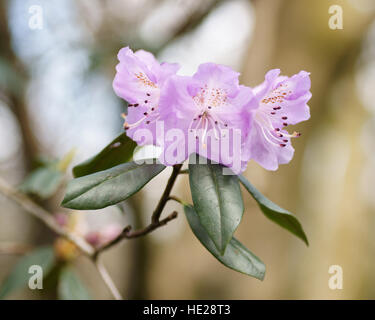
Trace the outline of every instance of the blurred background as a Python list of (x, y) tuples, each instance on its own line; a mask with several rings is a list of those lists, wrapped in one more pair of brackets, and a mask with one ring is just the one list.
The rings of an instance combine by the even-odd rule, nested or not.
[[(124, 46), (152, 51), (161, 61), (178, 62), (183, 66), (180, 74), (192, 75), (200, 63), (209, 61), (228, 65), (240, 72), (242, 84), (254, 86), (262, 82), (267, 71), (277, 67), (290, 76), (302, 70), (311, 72), (313, 98), (310, 103), (312, 118), (296, 128), (304, 135), (294, 141), (295, 157), (289, 165), (284, 165), (276, 172), (268, 172), (255, 163), (250, 164), (245, 174), (255, 186), (276, 203), (296, 214), (304, 227), (310, 242), (309, 247), (265, 218), (252, 199), (244, 192), (245, 216), (235, 236), (267, 264), (266, 279), (262, 282), (225, 268), (207, 252), (193, 235), (179, 207), (168, 203), (166, 214), (178, 209), (180, 218), (144, 238), (125, 242), (105, 254), (105, 263), (125, 298), (178, 299), (375, 299), (375, 214), (375, 197), (373, 186), (375, 172), (375, 1), (369, 0), (123, 0), (0, 0), (0, 177), (17, 187), (35, 167), (38, 158), (58, 159), (75, 149), (75, 155), (66, 179), (71, 179), (71, 167), (98, 152), (121, 132), (124, 103), (114, 95), (112, 88), (118, 50)], [(23, 250), (12, 251), (8, 248), (31, 248), (52, 243), (56, 237), (39, 222), (0, 195), (0, 283), (13, 268)], [(75, 213), (79, 232), (87, 232), (115, 225), (121, 228), (129, 224), (140, 227), (147, 223), (170, 172), (166, 170), (120, 209), (112, 207), (98, 212)], [(107, 299), (111, 296), (92, 264), (86, 258), (76, 258), (73, 265), (94, 299)], [(331, 290), (328, 285), (330, 265), (340, 265), (343, 270), (343, 290)], [(64, 191), (63, 186), (52, 198), (37, 201), (44, 207), (55, 214), (65, 212), (59, 207)], [(332, 30), (329, 26), (331, 5), (340, 5), (343, 13), (343, 29)], [(48, 299), (54, 295), (24, 289), (11, 295), (10, 299)], [(172, 192), (189, 201), (188, 179), (183, 175)], [(43, 18), (42, 27), (32, 19), (41, 12)]]

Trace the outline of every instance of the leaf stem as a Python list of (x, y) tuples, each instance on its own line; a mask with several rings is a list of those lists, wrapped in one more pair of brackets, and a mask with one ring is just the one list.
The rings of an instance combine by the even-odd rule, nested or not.
[(186, 206), (188, 204), (186, 203), (181, 199), (175, 196), (169, 196), (169, 199), (167, 200), (171, 200), (176, 202), (182, 205), (182, 206)]

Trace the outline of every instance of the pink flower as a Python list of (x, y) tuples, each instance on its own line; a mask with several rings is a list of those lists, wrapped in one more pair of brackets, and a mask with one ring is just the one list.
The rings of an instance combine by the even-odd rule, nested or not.
[(151, 131), (153, 141), (143, 140), (145, 141), (137, 141), (139, 145), (152, 144), (156, 144), (155, 123), (159, 118), (159, 99), (162, 88), (166, 80), (172, 75), (176, 74), (179, 68), (179, 64), (173, 64), (165, 63), (159, 64), (151, 53), (141, 50), (134, 53), (127, 47), (120, 50), (118, 57), (120, 62), (116, 68), (117, 72), (113, 84), (114, 89), (117, 95), (125, 100), (129, 103), (128, 115), (123, 115), (126, 120), (124, 127), (127, 131), (127, 135), (132, 138), (137, 129), (145, 128)]
[[(196, 153), (232, 168), (237, 157), (240, 163), (240, 167), (236, 171), (241, 170), (241, 159), (240, 155), (242, 142), (241, 133), (246, 131), (247, 123), (242, 115), (243, 109), (251, 100), (253, 96), (251, 88), (240, 86), (238, 80), (239, 74), (228, 67), (211, 63), (201, 64), (196, 74), (192, 77), (173, 76), (167, 81), (160, 98), (160, 120), (164, 121), (165, 131), (176, 129), (182, 130), (182, 135), (176, 135), (174, 140), (165, 137), (161, 162), (167, 165), (171, 165), (182, 162), (188, 158), (190, 154)], [(169, 151), (173, 147), (179, 148), (181, 154), (171, 157)], [(235, 146), (235, 133), (239, 133), (239, 142)], [(223, 143), (223, 139), (228, 139), (226, 149)]]
[(69, 216), (65, 213), (58, 213), (54, 215), (54, 217), (56, 221), (59, 226), (64, 227), (68, 224)]
[(291, 143), (291, 139), (301, 135), (296, 132), (290, 134), (284, 129), (289, 125), (293, 125), (310, 118), (309, 108), (307, 103), (311, 97), (309, 73), (302, 71), (290, 78), (283, 76), (279, 76), (281, 70), (275, 69), (267, 72), (264, 83), (254, 89), (255, 96), (247, 110), (249, 118), (249, 129), (242, 154), (243, 154), (245, 161), (252, 159), (256, 161), (266, 169), (271, 170), (276, 170), (279, 164), (286, 164), (293, 158), (294, 150)]
[(98, 231), (92, 231), (86, 234), (85, 236), (85, 240), (90, 244), (96, 248), (99, 248), (107, 244), (116, 238), (121, 234), (122, 230), (122, 229), (119, 225), (115, 224), (111, 224)]

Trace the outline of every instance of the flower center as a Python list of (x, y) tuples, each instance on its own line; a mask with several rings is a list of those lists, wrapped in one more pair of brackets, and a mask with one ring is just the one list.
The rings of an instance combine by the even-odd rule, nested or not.
[(227, 102), (227, 94), (225, 90), (220, 88), (216, 88), (210, 87), (209, 88), (207, 84), (203, 87), (199, 89), (201, 90), (197, 93), (197, 95), (193, 97), (193, 99), (196, 105), (199, 109), (207, 109), (209, 110), (213, 108), (218, 107), (225, 106)]
[[(202, 142), (205, 146), (205, 140), (207, 133), (209, 129), (213, 129), (214, 135), (216, 139), (219, 139), (220, 135), (222, 135), (221, 130), (227, 128), (228, 124), (222, 121), (213, 109), (227, 105), (227, 94), (225, 90), (220, 88), (211, 88), (206, 85), (200, 89), (200, 91), (193, 97), (197, 110), (190, 124), (189, 129), (191, 133), (195, 130), (203, 129)], [(196, 133), (196, 138), (199, 138)]]
[(157, 88), (157, 85), (148, 78), (147, 75), (142, 72), (137, 72), (139, 73), (135, 73), (135, 76), (138, 80), (140, 84), (144, 86), (153, 88)]

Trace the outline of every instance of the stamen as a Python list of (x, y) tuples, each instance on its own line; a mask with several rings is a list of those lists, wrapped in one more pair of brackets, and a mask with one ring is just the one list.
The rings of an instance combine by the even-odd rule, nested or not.
[[(149, 111), (143, 113), (144, 117), (143, 117), (134, 123), (130, 124), (127, 121), (124, 125), (124, 129), (126, 130), (134, 128), (138, 126), (144, 121), (147, 119), (146, 124), (150, 124), (155, 122), (156, 121), (160, 118), (159, 114), (154, 112), (156, 109), (156, 107), (153, 107), (149, 109)], [(123, 113), (122, 116), (123, 120), (127, 118), (127, 115)], [(156, 118), (153, 117), (156, 116)]]
[(218, 137), (217, 129), (215, 124), (217, 123), (215, 122), (214, 122), (212, 118), (210, 117), (209, 119), (214, 132), (215, 139), (218, 140), (219, 140), (219, 135)]

